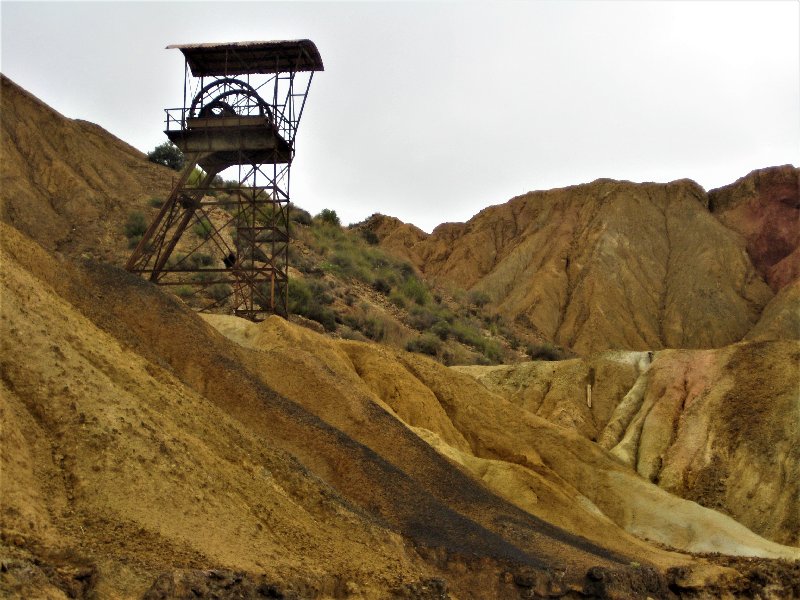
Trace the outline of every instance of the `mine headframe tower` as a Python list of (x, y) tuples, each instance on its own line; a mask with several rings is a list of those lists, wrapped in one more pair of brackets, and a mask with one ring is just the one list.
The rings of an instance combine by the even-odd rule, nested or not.
[[(289, 201), (290, 169), (294, 155), (296, 134), (314, 72), (324, 70), (320, 54), (311, 40), (169, 45), (181, 51), (185, 58), (184, 99), (182, 108), (166, 109), (166, 136), (184, 153), (185, 163), (170, 194), (125, 265), (128, 271), (141, 274), (159, 285), (179, 286), (175, 291), (199, 310), (209, 312), (225, 310), (256, 321), (271, 313), (288, 315)], [(230, 178), (235, 171), (235, 178), (224, 182), (220, 174)]]

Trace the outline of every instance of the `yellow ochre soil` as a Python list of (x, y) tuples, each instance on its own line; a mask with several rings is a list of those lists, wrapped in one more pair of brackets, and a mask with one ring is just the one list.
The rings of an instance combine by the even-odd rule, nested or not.
[[(747, 256), (745, 239), (709, 214), (705, 194), (689, 181), (659, 186), (607, 182), (515, 200), (495, 232), (497, 260), (477, 267), (436, 245), (422, 252), (427, 235), (389, 222), (383, 236), (402, 229), (396, 249), (413, 253), (430, 275), (503, 291), (496, 306), (586, 354), (582, 359), (483, 368), (448, 368), (424, 357), (370, 343), (337, 340), (276, 317), (257, 324), (225, 315), (197, 315), (173, 295), (116, 267), (126, 250), (118, 232), (129, 206), (146, 206), (149, 193), (168, 185), (169, 174), (145, 161), (142, 155), (91, 124), (67, 120), (3, 78), (0, 263), (0, 596), (12, 598), (417, 598), (422, 599), (799, 597), (800, 589), (798, 534), (798, 342), (781, 332), (798, 300), (791, 282), (774, 294)], [(653, 250), (638, 267), (607, 281), (610, 264), (636, 264), (645, 240), (634, 229), (651, 226)], [(540, 256), (537, 244), (555, 226), (570, 252)], [(446, 225), (431, 237), (461, 240), (465, 225)], [(661, 218), (637, 224), (625, 223), (626, 212)], [(698, 255), (690, 240), (701, 236), (711, 245)], [(600, 301), (609, 287), (608, 302), (624, 303), (615, 313)], [(684, 215), (694, 220), (698, 231), (685, 231)], [(697, 265), (680, 269), (691, 254)]]

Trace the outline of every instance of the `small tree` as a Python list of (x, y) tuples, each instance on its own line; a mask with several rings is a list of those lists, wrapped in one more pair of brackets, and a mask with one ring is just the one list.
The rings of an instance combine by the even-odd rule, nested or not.
[(316, 218), (324, 224), (332, 225), (338, 227), (342, 226), (340, 220), (335, 210), (325, 208), (319, 213)]
[(183, 168), (185, 161), (184, 156), (180, 149), (171, 142), (168, 141), (155, 147), (147, 156), (150, 161), (173, 169), (179, 171)]

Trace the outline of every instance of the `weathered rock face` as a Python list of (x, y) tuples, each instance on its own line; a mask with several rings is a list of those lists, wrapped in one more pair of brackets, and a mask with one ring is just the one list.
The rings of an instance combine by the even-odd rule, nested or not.
[(625, 398), (599, 442), (645, 477), (676, 494), (731, 515), (755, 531), (782, 543), (800, 545), (800, 396), (797, 391), (800, 378), (800, 345), (794, 341), (744, 343), (721, 351), (667, 351), (660, 353), (647, 374), (642, 398)]
[(590, 184), (528, 194), (484, 210), (466, 223), (441, 225), (432, 234), (406, 249), (405, 254), (428, 276), (441, 283), (488, 292), (500, 314), (536, 328), (547, 338), (583, 354), (612, 348), (640, 350), (670, 347), (718, 347), (741, 339), (757, 321), (762, 309), (773, 296), (748, 258), (742, 239), (717, 221), (708, 210), (706, 193), (688, 179), (667, 184), (646, 184), (601, 180)]
[(715, 350), (666, 350), (654, 353), (607, 352), (593, 357), (553, 363), (541, 362), (495, 367), (455, 367), (477, 378), (485, 387), (532, 413), (591, 438), (645, 478), (673, 493), (729, 515), (763, 536), (785, 544), (800, 545), (800, 345), (797, 341), (780, 340), (743, 343)]
[(0, 183), (1, 195), (0, 217), (50, 250), (56, 250), (72, 256), (87, 254), (93, 257), (118, 263), (127, 252), (123, 226), (130, 211), (154, 211), (147, 203), (151, 197), (167, 198), (175, 172), (149, 162), (143, 154), (92, 123), (65, 118), (5, 77), (0, 75), (0, 110), (2, 114), (0, 134)]
[(710, 208), (722, 223), (741, 234), (746, 240), (748, 253), (759, 272), (776, 292), (800, 276), (800, 170), (790, 165), (756, 170), (729, 185), (708, 192)]

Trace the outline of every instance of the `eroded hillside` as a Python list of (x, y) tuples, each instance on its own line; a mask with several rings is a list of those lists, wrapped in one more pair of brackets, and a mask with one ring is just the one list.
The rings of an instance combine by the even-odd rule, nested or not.
[(652, 353), (608, 352), (585, 360), (577, 359), (552, 363), (534, 362), (512, 366), (461, 368), (488, 388), (525, 410), (573, 430), (594, 441), (646, 479), (679, 496), (728, 514), (758, 533), (783, 544), (800, 545), (800, 398), (800, 345), (795, 341), (745, 342), (717, 350), (668, 350)]
[[(0, 181), (2, 190), (0, 218), (48, 248), (70, 258), (90, 258), (122, 267), (170, 192), (176, 172), (147, 161), (145, 155), (91, 123), (67, 119), (6, 78), (0, 78), (2, 118)], [(294, 206), (291, 212), (291, 309), (294, 315), (306, 317), (334, 336), (373, 340), (403, 348), (410, 347), (448, 363), (464, 364), (510, 362), (526, 357), (527, 343), (543, 341), (516, 327), (499, 323), (499, 318), (471, 300), (465, 292), (454, 295), (432, 287), (409, 263), (391, 257), (362, 236), (362, 231), (329, 224)], [(206, 238), (202, 219), (189, 226), (170, 260), (223, 268), (225, 255)], [(176, 286), (171, 290), (189, 304), (203, 305), (204, 297), (195, 298), (191, 286)], [(219, 226), (232, 218), (222, 207), (213, 207), (207, 214)], [(198, 281), (209, 274), (197, 273)]]
[[(532, 589), (561, 596), (580, 589), (630, 594), (635, 588), (667, 598), (670, 582), (689, 595), (700, 586), (744, 584), (732, 571), (652, 546), (632, 533), (687, 550), (798, 558), (800, 551), (766, 541), (725, 516), (669, 495), (636, 475), (588, 440), (523, 411), (473, 381), (430, 360), (360, 342), (338, 342), (276, 318), (257, 325), (231, 317), (209, 316), (208, 320), (238, 344), (221, 336), (177, 300), (113, 267), (59, 263), (7, 227), (3, 235), (3, 437), (4, 485), (3, 533), (7, 590), (21, 590), (96, 589), (101, 594), (136, 597), (171, 569), (216, 568), (263, 574), (270, 583), (306, 597), (381, 597), (437, 578), (458, 598), (517, 597)], [(619, 573), (596, 580), (598, 569)]]
[(146, 210), (150, 198), (168, 196), (174, 171), (147, 161), (145, 155), (92, 123), (66, 118), (0, 74), (0, 146), (2, 153), (0, 164), (0, 186), (2, 190), (0, 217), (42, 244), (45, 248), (77, 257), (82, 255), (118, 264), (128, 248), (121, 228), (132, 210)]
[[(774, 295), (764, 281), (765, 275), (776, 290), (789, 284), (795, 279), (793, 256), (799, 224), (797, 169), (790, 166), (759, 171), (759, 175), (709, 194), (690, 180), (661, 184), (643, 184), (606, 180), (561, 189), (525, 194), (504, 204), (487, 208), (465, 223), (439, 225), (430, 236), (419, 235), (398, 222), (375, 216), (367, 223), (389, 249), (411, 259), (425, 275), (438, 282), (484, 292), (491, 297), (491, 305), (507, 319), (530, 326), (547, 338), (583, 354), (610, 349), (711, 348), (742, 340), (756, 324)], [(782, 319), (794, 320), (796, 313), (781, 305)], [(709, 196), (714, 200), (715, 212), (709, 211)]]
[[(689, 181), (664, 185), (609, 182), (532, 194), (484, 211), (468, 224), (442, 226), (432, 235), (381, 216), (350, 230), (297, 221), (295, 300), (314, 300), (321, 325), (291, 323), (276, 317), (256, 324), (223, 314), (197, 315), (186, 301), (118, 268), (127, 251), (123, 224), (131, 210), (154, 211), (152, 195), (167, 185), (171, 174), (93, 125), (68, 121), (3, 78), (2, 219), (0, 237), (0, 594), (12, 598), (418, 598), (422, 599), (799, 597), (800, 589), (798, 498), (799, 342), (790, 339), (797, 324), (798, 281), (763, 282), (790, 253), (763, 267), (746, 232), (723, 226), (707, 208), (708, 194)], [(560, 340), (583, 353), (609, 346), (626, 348), (568, 360), (453, 368), (394, 346), (367, 341), (376, 314), (409, 331), (412, 340), (430, 333), (451, 353), (487, 355), (488, 342), (508, 344), (497, 359), (520, 354), (511, 343), (519, 327), (535, 340)], [(418, 271), (372, 246), (371, 231), (387, 250), (408, 258), (443, 287), (421, 281)], [(715, 201), (715, 211), (734, 210), (751, 200)], [(755, 239), (770, 238), (769, 227), (760, 227)], [(713, 349), (663, 349), (664, 345)]]

